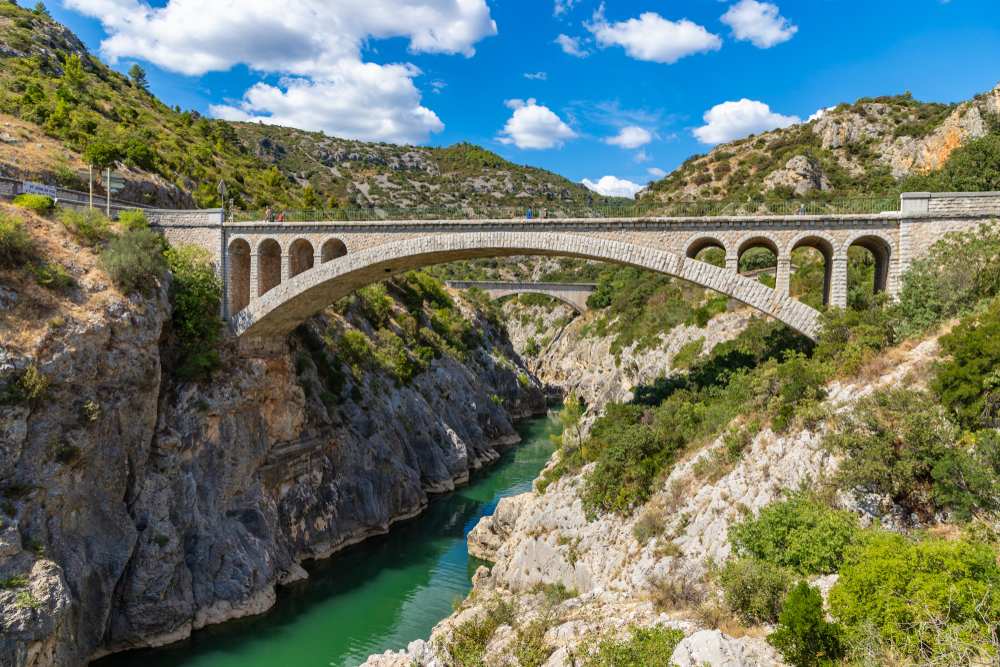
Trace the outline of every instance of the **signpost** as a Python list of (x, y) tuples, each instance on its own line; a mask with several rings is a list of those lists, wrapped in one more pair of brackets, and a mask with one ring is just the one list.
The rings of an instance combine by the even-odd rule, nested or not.
[(110, 217), (110, 206), (111, 192), (120, 190), (124, 188), (125, 182), (124, 175), (119, 172), (111, 172), (109, 167), (106, 171), (107, 175), (107, 179), (105, 187), (107, 194), (107, 209), (106, 214), (109, 219)]
[(223, 219), (225, 218), (225, 198), (228, 191), (224, 180), (220, 180), (220, 182), (217, 188), (217, 192), (221, 197), (222, 201)]
[(90, 166), (86, 169), (78, 169), (78, 176), (82, 179), (88, 180), (89, 188), (90, 203), (89, 205), (92, 210), (93, 206), (93, 166)]

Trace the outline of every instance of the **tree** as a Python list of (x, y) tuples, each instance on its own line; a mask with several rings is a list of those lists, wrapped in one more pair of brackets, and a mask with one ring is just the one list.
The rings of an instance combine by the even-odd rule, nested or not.
[(304, 207), (309, 208), (315, 208), (319, 205), (319, 201), (315, 194), (312, 185), (307, 185), (302, 192), (302, 202)]
[(331, 196), (327, 203), (327, 209), (334, 209), (339, 208), (339, 202), (335, 196)]
[(51, 19), (52, 17), (50, 13), (45, 6), (43, 2), (37, 2), (34, 8), (34, 13), (43, 16), (48, 19)]
[(148, 84), (145, 70), (138, 63), (134, 63), (128, 73), (131, 80), (134, 85), (139, 88), (145, 90)]
[(784, 604), (784, 610), (780, 615), (778, 629), (768, 637), (767, 641), (782, 653), (785, 662), (795, 667), (816, 667), (835, 664), (844, 654), (839, 626), (825, 621), (822, 598), (818, 590), (810, 587), (807, 582), (802, 581), (789, 592)]
[(563, 408), (558, 414), (558, 420), (563, 427), (562, 436), (549, 436), (557, 450), (565, 448), (567, 452), (574, 447), (582, 449), (583, 445), (583, 429), (580, 424), (584, 410), (581, 401), (573, 391), (565, 400)]
[(87, 146), (82, 155), (83, 161), (88, 164), (99, 170), (110, 168), (119, 159), (120, 155), (118, 150), (115, 146), (102, 142), (93, 142)]
[(80, 57), (74, 55), (69, 57), (65, 63), (64, 70), (63, 80), (68, 86), (81, 91), (84, 89), (85, 81), (85, 75)]

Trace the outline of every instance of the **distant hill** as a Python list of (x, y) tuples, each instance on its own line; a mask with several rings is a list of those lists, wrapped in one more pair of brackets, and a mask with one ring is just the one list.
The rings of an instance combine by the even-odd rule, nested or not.
[(224, 178), (238, 207), (259, 208), (268, 205), (287, 208), (326, 207), (333, 196), (342, 207), (391, 207), (477, 205), (544, 205), (550, 202), (612, 201), (549, 171), (512, 163), (480, 147), (465, 143), (443, 148), (403, 146), (346, 140), (291, 128), (215, 120), (165, 105), (141, 84), (101, 63), (68, 28), (52, 20), (46, 12), (0, 2), (0, 175), (85, 190), (76, 170), (86, 166), (81, 158), (87, 146), (98, 144), (113, 156), (128, 179), (122, 198), (163, 207), (218, 207), (217, 183)]
[(843, 103), (808, 122), (718, 145), (707, 154), (692, 156), (665, 178), (652, 182), (636, 195), (636, 199), (669, 201), (699, 199), (804, 198), (871, 197), (895, 195), (908, 179), (935, 172), (948, 161), (953, 151), (998, 130), (997, 114), (1000, 110), (1000, 85), (970, 101), (948, 105), (916, 101), (910, 94), (860, 99), (853, 104)]

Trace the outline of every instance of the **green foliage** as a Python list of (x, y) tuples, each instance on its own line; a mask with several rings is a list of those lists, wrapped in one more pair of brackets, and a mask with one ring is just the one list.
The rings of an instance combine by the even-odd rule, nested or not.
[(667, 629), (660, 626), (649, 628), (641, 628), (632, 626), (629, 631), (629, 635), (626, 639), (608, 638), (600, 641), (595, 650), (591, 651), (588, 642), (583, 643), (577, 653), (582, 660), (584, 667), (669, 667), (673, 653), (677, 646), (684, 638), (684, 631)]
[(147, 295), (151, 293), (168, 268), (168, 263), (164, 253), (167, 244), (160, 235), (148, 228), (140, 227), (127, 231), (110, 242), (107, 249), (100, 254), (100, 265), (119, 290), (126, 294), (138, 293)]
[(567, 589), (562, 582), (552, 584), (537, 584), (531, 588), (531, 593), (536, 594), (543, 594), (546, 602), (550, 605), (557, 605), (565, 601), (579, 596), (579, 592), (575, 589)]
[(883, 350), (897, 344), (900, 340), (899, 331), (902, 325), (900, 309), (894, 306), (891, 297), (884, 293), (873, 297), (860, 309), (833, 308), (821, 314), (817, 348), (815, 355), (817, 359), (831, 361), (841, 376), (851, 376), (856, 374), (864, 364), (872, 359)]
[[(917, 623), (929, 612), (952, 627), (959, 628), (964, 624), (989, 627), (1000, 622), (1000, 570), (995, 547), (976, 541), (948, 541), (933, 539), (918, 541), (886, 531), (874, 530), (864, 532), (865, 539), (849, 552), (841, 571), (840, 579), (829, 594), (830, 612), (851, 637), (861, 638), (871, 629), (887, 643), (905, 655), (915, 658), (929, 642), (928, 629)], [(979, 614), (976, 608), (977, 603), (985, 603)]]
[(704, 348), (705, 338), (700, 338), (686, 344), (680, 348), (671, 361), (671, 367), (675, 369), (689, 369), (701, 354)]
[(988, 311), (977, 317), (967, 317), (948, 334), (939, 339), (944, 360), (939, 365), (931, 386), (953, 419), (965, 429), (1000, 428), (1000, 299), (994, 301)]
[(117, 147), (108, 143), (100, 141), (96, 141), (91, 143), (85, 148), (81, 157), (85, 163), (92, 166), (97, 170), (103, 170), (114, 166), (115, 162), (121, 158), (121, 153)]
[(377, 283), (363, 288), (357, 291), (362, 310), (375, 329), (381, 329), (388, 326), (394, 302), (388, 294), (384, 283)]
[(10, 590), (22, 587), (27, 583), (29, 577), (25, 574), (13, 575), (1, 578), (0, 579), (0, 590)]
[(44, 215), (53, 209), (55, 205), (52, 197), (47, 195), (29, 194), (26, 193), (16, 196), (13, 201), (14, 205), (30, 210), (39, 215)]
[(67, 58), (64, 68), (64, 73), (62, 79), (67, 86), (79, 91), (84, 91), (86, 80), (86, 75), (81, 60), (78, 56), (74, 55)]
[(356, 377), (360, 370), (370, 364), (373, 358), (373, 352), (367, 338), (361, 333), (357, 331), (348, 331), (341, 335), (338, 342), (338, 350), (339, 354), (351, 368)]
[(220, 343), (222, 323), (217, 314), (222, 294), (221, 283), (215, 272), (210, 253), (203, 248), (191, 244), (178, 249), (170, 248), (165, 253), (169, 267), (175, 277), (170, 288), (170, 298), (172, 309), (172, 326), (175, 337), (174, 352), (178, 360), (173, 369), (176, 376), (181, 382), (202, 382), (221, 366), (221, 359), (215, 348)]
[(57, 440), (53, 443), (53, 451), (56, 459), (61, 463), (68, 466), (72, 465), (82, 457), (82, 453), (79, 447), (61, 442)]
[(790, 590), (784, 604), (784, 609), (779, 618), (779, 624), (775, 632), (768, 636), (767, 641), (781, 653), (785, 662), (793, 667), (825, 667), (835, 665), (844, 654), (839, 625), (826, 622), (824, 615), (822, 598), (818, 590), (810, 587), (807, 582), (803, 581)]
[(162, 547), (166, 546), (169, 542), (169, 537), (164, 534), (159, 534), (155, 537), (154, 541), (158, 546)]
[(0, 267), (11, 268), (16, 268), (31, 260), (34, 255), (34, 249), (31, 238), (25, 227), (24, 222), (16, 218), (5, 216), (0, 216)]
[(91, 246), (110, 240), (115, 235), (110, 222), (98, 209), (86, 209), (81, 212), (74, 211), (70, 209), (64, 208), (59, 210), (57, 218), (61, 224), (81, 242)]
[(148, 83), (145, 70), (138, 63), (134, 63), (128, 71), (128, 75), (133, 84), (137, 87), (143, 89), (147, 87)]
[(518, 608), (515, 600), (507, 601), (496, 595), (486, 606), (485, 613), (454, 628), (451, 634), (451, 639), (446, 645), (447, 651), (452, 656), (452, 667), (480, 667), (485, 656), (486, 647), (494, 633), (501, 625), (515, 626)]
[(32, 591), (21, 591), (16, 594), (14, 603), (15, 607), (34, 611), (42, 608), (42, 603), (37, 599)]
[(33, 267), (31, 272), (34, 276), (37, 283), (45, 288), (54, 290), (73, 285), (74, 281), (68, 270), (60, 264), (52, 262), (41, 262)]
[(941, 322), (957, 316), (964, 316), (972, 313), (980, 301), (1000, 296), (1000, 226), (992, 222), (984, 224), (975, 232), (950, 233), (933, 245), (923, 257), (914, 261), (910, 269), (901, 276), (902, 288), (899, 299), (905, 322), (902, 332), (904, 336), (919, 335)]
[(118, 222), (127, 230), (135, 230), (144, 229), (149, 226), (145, 212), (139, 209), (131, 209), (122, 211), (118, 215)]
[(744, 252), (739, 262), (739, 272), (760, 270), (765, 269), (772, 268), (777, 266), (777, 259), (773, 252), (767, 248), (752, 248)]
[(799, 574), (829, 574), (837, 571), (843, 559), (843, 555), (858, 531), (858, 518), (851, 512), (831, 509), (804, 493), (793, 493), (787, 501), (774, 503), (761, 509), (757, 516), (729, 528), (729, 537), (737, 554), (793, 570)]
[(791, 574), (786, 570), (770, 563), (750, 558), (744, 558), (733, 561), (729, 561), (713, 574), (713, 580), (722, 591), (725, 603), (745, 626), (776, 622), (782, 610), (783, 601), (792, 581)]
[(32, 363), (17, 381), (15, 387), (5, 391), (4, 403), (22, 402), (33, 409), (40, 407), (50, 397), (50, 384), (48, 380)]
[(313, 189), (312, 185), (307, 185), (302, 192), (302, 205), (307, 208), (315, 208), (319, 206), (319, 201)]
[(531, 357), (537, 357), (541, 351), (541, 347), (537, 341), (533, 337), (529, 337), (526, 344), (525, 349), (525, 355)]

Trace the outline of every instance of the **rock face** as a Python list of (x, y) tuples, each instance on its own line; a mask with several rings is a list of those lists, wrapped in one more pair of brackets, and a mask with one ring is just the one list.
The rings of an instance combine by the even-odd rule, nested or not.
[(702, 667), (706, 664), (716, 667), (756, 667), (760, 664), (756, 658), (750, 656), (747, 645), (742, 642), (729, 638), (719, 630), (706, 630), (698, 632), (683, 640), (677, 647), (671, 657), (671, 662), (678, 667)]
[(833, 186), (817, 161), (813, 158), (802, 155), (798, 155), (788, 160), (784, 169), (778, 170), (767, 176), (764, 182), (764, 189), (769, 192), (777, 187), (789, 187), (794, 189), (796, 196), (801, 196), (816, 190), (825, 191), (832, 190)]
[[(162, 374), (160, 344), (169, 339), (169, 306), (165, 284), (153, 298), (125, 300), (109, 291), (103, 307), (48, 332), (28, 348), (0, 338), (0, 388), (32, 363), (50, 382), (50, 399), (33, 406), (0, 406), (0, 578), (24, 577), (22, 586), (0, 592), (0, 664), (13, 667), (78, 666), (109, 652), (175, 641), (208, 624), (262, 612), (274, 602), (276, 586), (306, 576), (300, 561), (323, 557), (422, 511), (430, 494), (450, 490), (477, 468), (500, 456), (494, 448), (519, 442), (506, 404), (527, 415), (544, 409), (545, 399), (531, 373), (510, 359), (517, 357), (503, 336), (466, 304), (462, 306), (483, 344), (468, 351), (465, 364), (445, 355), (404, 387), (376, 371), (348, 375), (336, 404), (320, 392), (318, 372), (302, 339), (294, 336), (286, 350), (264, 357), (246, 357), (230, 342), (222, 350), (222, 369), (203, 385), (178, 384)], [(372, 330), (363, 317), (321, 314), (306, 326), (317, 340), (324, 331)]]
[(483, 560), (495, 561), (497, 549), (511, 536), (518, 519), (524, 508), (530, 501), (534, 494), (527, 493), (519, 496), (504, 498), (500, 500), (493, 515), (481, 518), (479, 522), (467, 536), (468, 547), (470, 554)]

